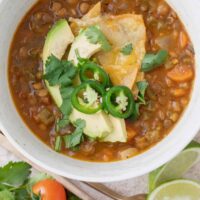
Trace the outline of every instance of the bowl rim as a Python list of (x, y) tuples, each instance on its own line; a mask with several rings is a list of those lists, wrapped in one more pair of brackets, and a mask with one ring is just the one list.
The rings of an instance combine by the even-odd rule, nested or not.
[[(183, 120), (188, 121), (185, 119), (191, 116), (196, 117), (199, 116), (191, 113), (197, 113), (197, 109), (195, 110), (191, 108), (194, 103), (198, 104), (197, 100), (198, 100), (197, 96), (198, 92), (197, 88), (196, 83), (200, 78), (200, 71), (196, 76), (195, 81), (195, 85), (193, 89), (192, 96), (190, 102), (185, 111), (182, 117), (173, 129), (171, 133), (164, 139), (146, 152), (136, 157), (140, 159), (140, 158), (144, 158), (144, 154), (149, 155), (149, 153), (158, 150), (166, 151), (163, 157), (160, 152), (154, 153), (160, 158), (142, 168), (139, 168), (138, 171), (129, 171), (128, 173), (120, 174), (113, 176), (109, 176), (109, 178), (103, 177), (87, 177), (83, 175), (79, 175), (59, 169), (46, 164), (42, 160), (37, 158), (33, 155), (32, 155), (21, 145), (9, 134), (9, 131), (4, 124), (1, 119), (1, 114), (0, 117), (0, 128), (12, 144), (27, 158), (38, 165), (51, 172), (66, 177), (70, 178), (84, 181), (97, 182), (104, 182), (119, 181), (131, 178), (142, 175), (149, 172), (162, 165), (168, 161), (176, 155), (191, 141), (198, 131), (200, 127), (200, 123), (196, 123), (191, 125), (187, 124), (188, 128), (187, 129), (191, 128), (193, 134), (184, 134), (184, 140), (180, 141), (181, 140), (175, 141), (170, 141), (170, 139), (174, 137), (174, 132), (179, 128), (180, 124)], [(92, 163), (92, 165), (101, 165), (105, 166), (105, 168), (109, 166), (113, 167), (113, 163), (125, 163), (125, 165), (129, 165), (130, 160), (133, 160), (135, 157), (134, 157), (125, 161), (121, 161), (110, 163)], [(200, 58), (196, 56), (195, 60), (199, 62), (195, 64), (197, 68), (198, 65), (200, 68)], [(173, 8), (173, 0), (168, 0), (168, 1)], [(200, 101), (197, 107), (200, 108)], [(196, 53), (200, 52), (200, 45), (199, 49)], [(162, 144), (165, 148), (161, 148)], [(86, 161), (79, 161), (83, 163)], [(199, 121), (195, 118), (196, 122)], [(169, 143), (168, 145), (163, 143)], [(177, 147), (174, 150), (173, 147)], [(184, 131), (182, 126), (182, 131)], [(173, 149), (168, 149), (170, 147)], [(198, 5), (200, 6), (199, 2)], [(189, 0), (184, 0), (187, 1)]]

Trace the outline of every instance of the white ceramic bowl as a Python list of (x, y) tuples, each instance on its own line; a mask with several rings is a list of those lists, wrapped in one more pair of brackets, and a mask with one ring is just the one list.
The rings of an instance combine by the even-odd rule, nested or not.
[(134, 177), (145, 174), (167, 162), (182, 150), (193, 138), (198, 131), (200, 126), (200, 56), (200, 26), (199, 24), (200, 16), (199, 12), (200, 8), (200, 0), (167, 0), (170, 4), (177, 12), (185, 25), (188, 32), (192, 40), (196, 54), (196, 75), (193, 92), (190, 103), (181, 119), (171, 133), (163, 140), (158, 144), (146, 152), (140, 155), (125, 161), (121, 161), (112, 163), (93, 163), (76, 160), (62, 155), (55, 152), (45, 145), (33, 135), (23, 122), (17, 112), (10, 95), (7, 77), (7, 66), (9, 47), (14, 33), (18, 24), (24, 15), (33, 4), (34, 4), (35, 0), (0, 0), (0, 128), (18, 150), (31, 160), (42, 167), (50, 171), (66, 177), (85, 181), (100, 182), (104, 182), (117, 181)]

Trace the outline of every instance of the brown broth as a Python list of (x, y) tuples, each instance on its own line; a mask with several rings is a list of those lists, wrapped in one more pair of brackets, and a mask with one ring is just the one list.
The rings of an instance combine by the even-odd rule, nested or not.
[[(151, 72), (145, 74), (145, 78), (149, 82), (149, 86), (146, 97), (148, 104), (140, 109), (140, 118), (134, 122), (126, 120), (126, 124), (128, 132), (128, 143), (103, 143), (92, 141), (85, 141), (81, 146), (79, 151), (74, 152), (63, 148), (62, 153), (69, 156), (82, 160), (104, 162), (114, 161), (122, 159), (119, 155), (124, 150), (131, 149), (131, 157), (143, 152), (154, 145), (167, 136), (179, 119), (189, 101), (194, 77), (194, 54), (192, 45), (186, 32), (181, 22), (174, 11), (162, 0), (103, 0), (103, 12), (114, 14), (128, 13), (132, 12), (143, 15), (147, 30), (147, 41), (146, 46), (147, 52), (157, 52), (160, 48), (158, 44), (163, 45), (169, 52), (169, 59), (165, 65)], [(60, 112), (53, 102), (41, 78), (42, 72), (42, 61), (40, 57), (46, 36), (53, 23), (61, 18), (80, 17), (84, 15), (98, 0), (91, 0), (84, 1), (74, 0), (57, 0), (57, 4), (52, 8), (52, 1), (48, 0), (39, 0), (26, 15), (22, 20), (15, 34), (10, 50), (8, 73), (11, 93), (18, 111), (27, 125), (34, 133), (39, 138), (45, 143), (53, 148), (55, 140), (55, 120), (60, 116)], [(183, 70), (188, 69), (193, 72), (193, 77), (187, 80), (180, 82), (174, 81), (167, 77), (167, 72), (178, 66), (183, 66)], [(73, 127), (68, 127), (60, 132), (61, 135), (68, 134)], [(43, 120), (44, 114), (48, 120)]]

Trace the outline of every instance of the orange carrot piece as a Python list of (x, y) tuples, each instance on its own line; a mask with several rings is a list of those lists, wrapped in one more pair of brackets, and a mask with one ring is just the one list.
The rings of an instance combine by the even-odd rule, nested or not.
[(192, 68), (189, 67), (185, 65), (179, 65), (177, 66), (167, 73), (167, 76), (172, 80), (177, 82), (181, 82), (188, 81), (192, 79), (194, 75), (194, 73), (192, 69)]
[(179, 36), (180, 46), (181, 48), (185, 48), (188, 43), (188, 38), (186, 34), (187, 33), (185, 33), (182, 31), (181, 31)]
[(187, 90), (182, 89), (178, 88), (179, 89), (171, 89), (171, 91), (170, 91), (173, 96), (176, 97), (181, 97), (185, 95), (186, 95), (187, 91)]

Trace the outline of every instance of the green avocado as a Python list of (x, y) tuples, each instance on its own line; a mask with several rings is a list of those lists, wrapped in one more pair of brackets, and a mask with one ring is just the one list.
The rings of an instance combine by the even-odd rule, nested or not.
[(96, 53), (101, 50), (101, 44), (99, 43), (94, 44), (89, 41), (86, 34), (87, 33), (87, 29), (86, 29), (82, 31), (81, 31), (79, 35), (76, 38), (71, 47), (71, 49), (69, 53), (68, 60), (74, 62), (74, 64), (78, 64), (78, 59), (76, 53), (76, 51), (77, 49), (80, 56), (80, 57), (85, 58), (89, 58)]
[(105, 142), (113, 142), (111, 143), (118, 142), (127, 142), (127, 133), (126, 128), (125, 121), (124, 119), (120, 119), (112, 116), (110, 114), (109, 119), (110, 121), (113, 127), (113, 128), (112, 132), (105, 137), (100, 141)]
[[(43, 50), (43, 72), (45, 75), (46, 68), (45, 64), (49, 56), (53, 54), (55, 56), (59, 59), (61, 59), (65, 53), (65, 52), (67, 48), (74, 40), (74, 36), (68, 23), (66, 20), (63, 19), (56, 22), (56, 23), (49, 32), (46, 38)], [(62, 98), (60, 93), (59, 86), (52, 86), (54, 87), (49, 86), (48, 82), (46, 80), (46, 85), (49, 91), (57, 106), (60, 107), (62, 104)]]
[(77, 119), (80, 119), (85, 120), (86, 124), (86, 126), (84, 130), (85, 135), (95, 139), (101, 139), (107, 136), (112, 132), (113, 128), (111, 122), (110, 124), (109, 116), (105, 113), (102, 111), (100, 111), (92, 115), (84, 114), (73, 108), (73, 110), (70, 116), (70, 120), (73, 124)]

